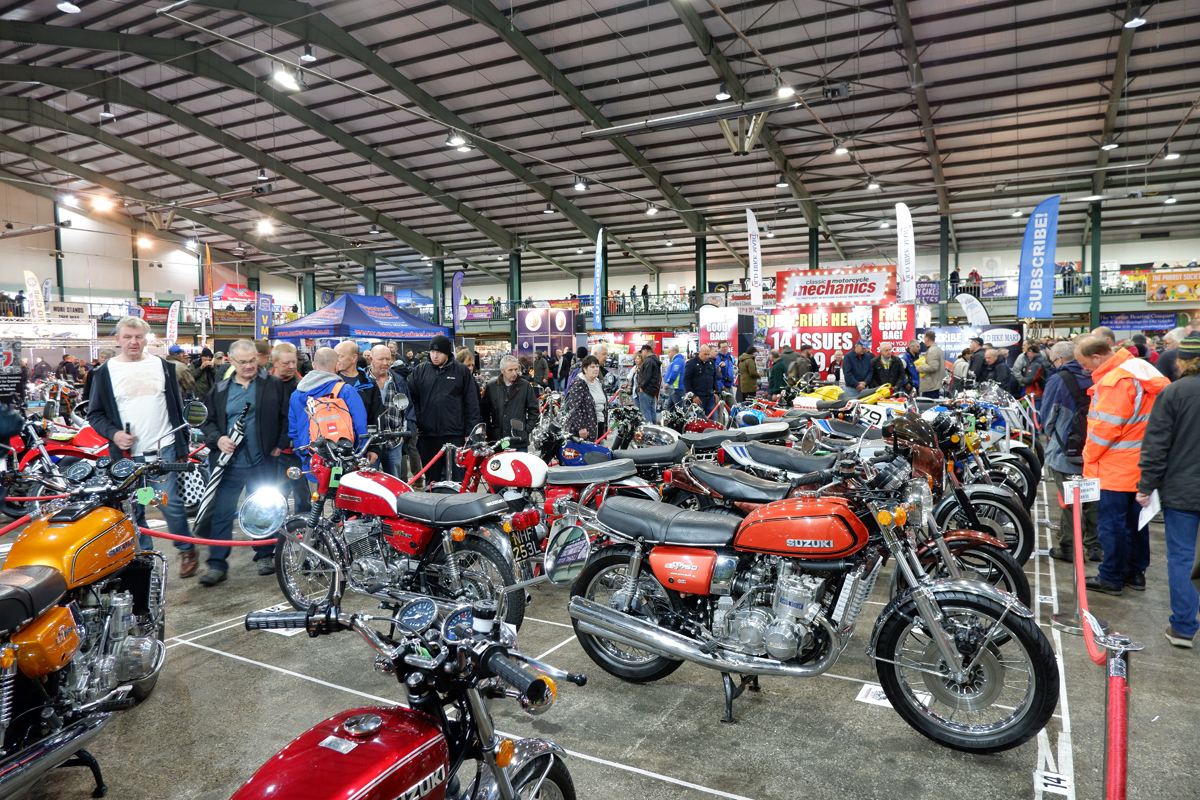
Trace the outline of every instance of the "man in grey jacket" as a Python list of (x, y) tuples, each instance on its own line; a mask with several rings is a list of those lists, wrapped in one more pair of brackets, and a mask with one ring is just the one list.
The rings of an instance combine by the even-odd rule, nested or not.
[[(1067, 456), (1066, 450), (1074, 418), (1081, 402), (1089, 403), (1087, 392), (1093, 382), (1091, 376), (1075, 358), (1074, 345), (1069, 342), (1059, 342), (1050, 350), (1050, 362), (1058, 371), (1048, 380), (1043, 397), (1043, 428), (1046, 433), (1045, 463), (1055, 484), (1061, 510), (1058, 526), (1058, 546), (1050, 548), (1049, 555), (1058, 561), (1073, 562), (1075, 538), (1073, 508), (1065, 503), (1064, 482), (1080, 478), (1083, 471), (1082, 450), (1077, 455)], [(1098, 503), (1085, 503), (1082, 507), (1082, 540), (1088, 560), (1099, 563), (1103, 560), (1098, 535)]]
[(637, 405), (647, 423), (657, 423), (655, 406), (661, 383), (661, 365), (651, 345), (645, 344), (641, 349), (643, 360), (636, 377), (637, 387)]
[(934, 331), (928, 329), (924, 334), (924, 341), (927, 348), (923, 356), (924, 363), (916, 363), (916, 369), (920, 376), (919, 389), (921, 396), (928, 398), (935, 398), (939, 397), (946, 374), (945, 358), (942, 350), (936, 344), (936, 335)]

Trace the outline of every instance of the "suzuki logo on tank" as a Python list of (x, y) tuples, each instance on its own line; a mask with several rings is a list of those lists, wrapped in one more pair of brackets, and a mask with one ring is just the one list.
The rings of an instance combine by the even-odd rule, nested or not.
[(887, 305), (895, 301), (896, 291), (896, 267), (891, 265), (849, 269), (833, 269), (778, 272), (776, 278), (777, 306), (845, 305)]

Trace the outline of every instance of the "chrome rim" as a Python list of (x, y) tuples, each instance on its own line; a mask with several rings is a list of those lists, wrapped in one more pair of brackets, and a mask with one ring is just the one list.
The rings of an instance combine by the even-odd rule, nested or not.
[[(1015, 518), (1004, 505), (989, 498), (973, 498), (971, 501), (983, 531), (1002, 541), (1013, 551), (1019, 549), (1021, 535)], [(971, 524), (964, 510), (960, 508), (954, 516), (955, 521), (959, 527), (969, 528)]]
[[(1013, 630), (1001, 622), (977, 663), (962, 683), (953, 680), (936, 644), (925, 629), (923, 620), (917, 618), (902, 632), (892, 668), (897, 676), (904, 700), (933, 723), (964, 736), (990, 736), (1016, 726), (1031, 711), (1036, 687), (1032, 657)], [(943, 627), (953, 635), (955, 631), (969, 631), (982, 637), (996, 624), (993, 615), (975, 609), (957, 606), (941, 606)]]
[(565, 795), (561, 788), (554, 782), (552, 778), (547, 777), (537, 789), (535, 794), (533, 790), (536, 784), (532, 783), (522, 787), (518, 791), (518, 796), (523, 800), (565, 800)]
[(972, 549), (967, 549), (954, 555), (955, 561), (964, 579), (981, 581), (994, 585), (1007, 592), (1014, 593), (1015, 588), (1010, 583), (1006, 573), (988, 553)]
[[(285, 540), (281, 561), (279, 565), (291, 598), (305, 608), (314, 605), (321, 606), (326, 602), (333, 582), (333, 572), (331, 567), (307, 551), (289, 540)], [(313, 537), (305, 530), (305, 540), (311, 547), (332, 560), (332, 555), (323, 537)]]
[[(452, 554), (458, 569), (460, 586), (464, 594), (464, 602), (470, 602), (477, 599), (488, 599), (498, 601), (497, 618), (503, 620), (507, 610), (507, 594), (503, 589), (506, 581), (497, 566), (489, 559), (474, 550), (458, 549)], [(440, 585), (447, 596), (453, 596), (455, 587), (451, 586), (449, 575), (443, 564), (441, 568)]]
[[(587, 599), (610, 608), (619, 609), (624, 605), (626, 579), (628, 563), (613, 565), (599, 572), (585, 589), (584, 595)], [(634, 601), (640, 601), (641, 605), (636, 615), (657, 625), (661, 614), (669, 609), (669, 600), (663, 587), (642, 570), (639, 574), (637, 597)], [(616, 664), (633, 667), (645, 665), (659, 658), (658, 654), (603, 638), (590, 636), (605, 657)]]

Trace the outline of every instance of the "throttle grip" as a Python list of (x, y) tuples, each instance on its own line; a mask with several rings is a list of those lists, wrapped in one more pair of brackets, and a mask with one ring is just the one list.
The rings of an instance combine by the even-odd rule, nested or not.
[(533, 702), (538, 703), (542, 702), (549, 691), (547, 684), (540, 676), (529, 673), (519, 663), (512, 659), (500, 648), (494, 648), (484, 658), (484, 667), (494, 675), (510, 685)]
[(245, 618), (245, 630), (251, 630), (306, 629), (308, 616), (307, 612), (299, 611), (291, 611), (289, 612), (249, 612)]
[(190, 462), (159, 462), (156, 469), (161, 472), (172, 473), (184, 473), (194, 471), (198, 465)]

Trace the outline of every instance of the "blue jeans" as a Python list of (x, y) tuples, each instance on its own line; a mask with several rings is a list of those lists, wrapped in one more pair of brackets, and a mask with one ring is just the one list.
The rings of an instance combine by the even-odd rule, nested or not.
[(279, 479), (282, 483), (281, 488), (285, 498), (290, 490), (294, 500), (294, 513), (307, 514), (311, 509), (311, 485), (304, 476), (294, 481), (286, 478), (286, 472), (289, 467), (294, 466), (303, 469), (303, 463), (300, 458), (292, 454), (283, 454), (277, 458), (278, 465)]
[[(197, 537), (229, 541), (232, 537), (232, 528), (239, 509), (239, 500), (244, 489), (251, 493), (265, 485), (272, 484), (275, 476), (274, 466), (269, 459), (256, 467), (244, 468), (226, 467), (215, 497), (213, 510), (210, 515), (207, 532), (197, 531)], [(231, 548), (210, 546), (207, 564), (209, 568), (224, 572), (228, 571), (228, 558)], [(254, 561), (274, 556), (275, 545), (260, 545), (254, 547)]]
[[(188, 522), (183, 502), (183, 494), (178, 488), (178, 475), (173, 472), (153, 480), (148, 480), (147, 485), (167, 493), (168, 504), (162, 508), (162, 513), (167, 523), (167, 529), (172, 534), (180, 536), (190, 536)], [(160, 459), (169, 462), (175, 460), (175, 444), (160, 448)], [(154, 549), (152, 537), (139, 531), (138, 536), (139, 547), (144, 550)], [(137, 524), (142, 527), (146, 527), (145, 506), (135, 503)], [(189, 543), (175, 541), (174, 546), (181, 551), (191, 551), (195, 546)], [(133, 460), (143, 464), (145, 459), (140, 456)]]
[(639, 391), (637, 395), (637, 405), (647, 423), (657, 423), (657, 415), (655, 409), (655, 398), (644, 392)]
[(708, 395), (697, 395), (697, 397), (701, 402), (702, 409), (706, 417), (713, 412), (717, 403), (717, 399), (715, 395), (710, 394)]
[(683, 393), (681, 389), (673, 389), (670, 387), (664, 387), (662, 391), (662, 397), (663, 399), (662, 406), (664, 410), (669, 410), (677, 408), (682, 405)]
[(1133, 491), (1114, 491), (1101, 489), (1098, 510), (1098, 529), (1099, 541), (1104, 553), (1104, 558), (1099, 568), (1099, 577), (1106, 584), (1122, 587), (1126, 576), (1144, 572), (1150, 561), (1149, 534), (1148, 527), (1137, 530), (1138, 518), (1141, 508), (1137, 503)]
[(1196, 553), (1197, 532), (1200, 527), (1200, 513), (1163, 507), (1165, 529), (1170, 602), (1172, 614), (1169, 618), (1170, 625), (1179, 634), (1186, 637), (1193, 637), (1200, 627), (1197, 618), (1200, 597), (1191, 579), (1191, 573)]

